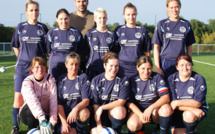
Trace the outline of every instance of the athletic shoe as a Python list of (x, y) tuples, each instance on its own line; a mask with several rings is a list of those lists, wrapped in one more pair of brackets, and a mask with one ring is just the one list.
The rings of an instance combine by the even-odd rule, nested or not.
[(19, 128), (15, 126), (14, 126), (12, 130), (11, 134), (21, 134), (19, 132)]

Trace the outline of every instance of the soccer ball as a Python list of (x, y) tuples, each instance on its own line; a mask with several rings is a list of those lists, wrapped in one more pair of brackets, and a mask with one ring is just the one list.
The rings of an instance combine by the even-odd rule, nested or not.
[(38, 128), (34, 128), (30, 130), (26, 133), (29, 134), (41, 134), (39, 129)]
[(107, 128), (103, 128), (99, 133), (100, 134), (117, 134), (117, 132), (113, 129), (109, 127), (105, 127)]
[(0, 72), (2, 72), (2, 73), (6, 71), (6, 68), (4, 66), (0, 68)]

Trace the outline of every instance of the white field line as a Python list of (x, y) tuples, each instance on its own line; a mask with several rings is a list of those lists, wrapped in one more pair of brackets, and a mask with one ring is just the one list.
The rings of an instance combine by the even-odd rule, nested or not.
[(4, 67), (6, 68), (10, 68), (15, 66), (17, 65), (11, 65), (13, 66)]
[(204, 64), (208, 65), (215, 66), (215, 64), (212, 64), (208, 63), (195, 60), (192, 60), (195, 62)]

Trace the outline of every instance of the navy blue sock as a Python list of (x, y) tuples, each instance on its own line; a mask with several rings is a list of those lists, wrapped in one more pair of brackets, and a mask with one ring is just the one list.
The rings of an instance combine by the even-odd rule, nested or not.
[(192, 123), (188, 123), (184, 121), (183, 121), (186, 128), (186, 134), (194, 134), (195, 133), (195, 129), (198, 123), (198, 121), (196, 121)]
[(160, 134), (168, 134), (171, 121), (172, 117), (172, 115), (171, 115), (167, 117), (163, 117), (159, 116), (160, 132)]
[(12, 111), (13, 121), (13, 126), (19, 127), (19, 121), (18, 116), (19, 112), (19, 108), (14, 108), (14, 106)]
[(86, 121), (82, 122), (80, 120), (76, 119), (76, 128), (78, 132), (83, 132), (85, 128), (89, 122), (90, 118), (89, 117)]
[(112, 117), (111, 116), (111, 121), (112, 127), (114, 130), (119, 131), (123, 125), (126, 120), (126, 118), (125, 118), (121, 120), (116, 119)]

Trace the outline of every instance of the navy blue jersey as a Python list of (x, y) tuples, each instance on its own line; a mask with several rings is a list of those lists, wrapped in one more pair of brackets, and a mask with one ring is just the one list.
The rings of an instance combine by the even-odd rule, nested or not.
[(117, 76), (116, 77), (114, 80), (110, 81), (105, 78), (105, 73), (101, 73), (103, 74), (98, 75), (95, 77), (93, 79), (91, 83), (91, 88), (92, 92), (93, 102), (95, 105), (104, 105), (119, 99), (129, 99), (129, 82), (127, 78), (128, 77), (121, 78)]
[[(151, 39), (149, 34), (147, 30), (144, 26), (137, 25), (136, 27), (132, 28), (130, 28), (125, 25), (120, 25), (122, 26), (117, 27), (115, 31), (116, 35), (116, 41), (120, 47), (119, 54), (120, 65), (121, 67), (119, 71), (119, 75), (121, 75), (123, 73), (127, 76), (129, 77), (133, 75), (137, 72), (136, 67), (136, 62), (139, 58), (145, 54), (145, 52), (149, 52), (152, 48), (151, 47)], [(121, 68), (125, 70), (122, 72)]]
[(90, 99), (91, 93), (90, 86), (90, 82), (87, 77), (86, 74), (82, 74), (77, 76), (74, 80), (70, 80), (67, 78), (67, 74), (64, 74), (60, 76), (58, 80), (58, 105), (63, 105), (66, 115), (68, 115), (74, 107), (78, 104), (84, 99)]
[(108, 31), (103, 33), (96, 30), (96, 28), (87, 32), (85, 38), (87, 41), (88, 45), (90, 49), (90, 55), (88, 61), (86, 65), (86, 69), (87, 68), (91, 70), (97, 71), (104, 72), (103, 61), (102, 57), (103, 59), (104, 54), (112, 49), (114, 44), (114, 40), (115, 36), (113, 32), (109, 30)]
[(160, 54), (161, 58), (171, 60), (176, 60), (177, 57), (181, 54), (185, 53), (185, 47), (193, 44), (194, 42), (195, 44), (195, 39), (193, 31), (189, 21), (182, 19), (178, 20), (180, 21), (174, 22), (168, 19), (161, 20), (157, 25), (157, 27), (154, 33), (153, 39), (152, 43), (160, 45), (161, 49), (160, 50)]
[(188, 99), (188, 100), (192, 99), (201, 103), (202, 103), (201, 109), (208, 109), (208, 104), (207, 106), (206, 98), (207, 88), (205, 79), (202, 76), (195, 72), (192, 72), (190, 79), (185, 82), (180, 81), (179, 77), (179, 73), (177, 72), (168, 77), (168, 81), (170, 90), (170, 94), (171, 100), (184, 100)]
[(131, 91), (131, 95), (130, 97), (131, 99), (127, 102), (131, 102), (133, 103), (142, 111), (148, 107), (152, 104), (156, 102), (160, 97), (169, 93), (167, 86), (167, 85), (164, 79), (160, 74), (153, 72), (152, 73), (150, 77), (147, 81), (143, 81), (140, 79), (139, 74), (135, 75), (130, 78)]
[(48, 30), (47, 26), (39, 22), (37, 24), (33, 25), (26, 23), (28, 22), (23, 22), (19, 24), (18, 24), (12, 38), (11, 45), (11, 47), (14, 47), (19, 49), (19, 52), (17, 58), (17, 62), (16, 73), (24, 75), (29, 73), (28, 72), (30, 67), (30, 63), (34, 57), (38, 57), (36, 56), (42, 57), (46, 59), (45, 53), (46, 53), (45, 39), (46, 33), (47, 35)]
[[(66, 73), (67, 72), (66, 68), (64, 64), (65, 62), (66, 55), (73, 51), (80, 54), (80, 51), (85, 51), (81, 48), (83, 48), (83, 37), (80, 31), (71, 27), (67, 30), (60, 30), (60, 28), (59, 27), (51, 29), (47, 34), (46, 41), (47, 52), (51, 54), (49, 58), (49, 71), (55, 78), (62, 74)], [(56, 74), (57, 72), (62, 72), (57, 74)]]

